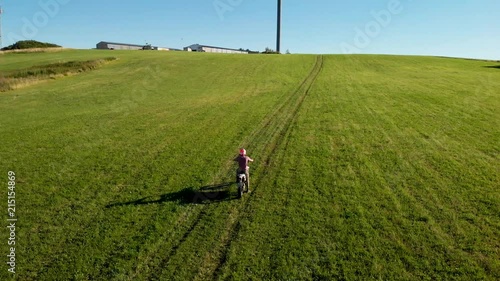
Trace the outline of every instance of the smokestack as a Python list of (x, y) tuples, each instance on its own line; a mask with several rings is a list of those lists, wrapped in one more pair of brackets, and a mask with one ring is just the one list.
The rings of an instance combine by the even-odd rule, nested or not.
[(276, 52), (280, 53), (281, 37), (281, 21), (282, 5), (281, 0), (278, 0), (277, 3), (278, 6), (277, 11), (277, 41)]

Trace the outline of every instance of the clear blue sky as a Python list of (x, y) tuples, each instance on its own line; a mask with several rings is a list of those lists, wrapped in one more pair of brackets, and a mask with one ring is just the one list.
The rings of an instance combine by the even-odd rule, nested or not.
[[(99, 41), (108, 41), (141, 44), (147, 42), (157, 46), (179, 48), (196, 43), (234, 48), (242, 48), (262, 51), (266, 47), (275, 48), (276, 18), (276, 0), (151, 0), (139, 1), (117, 0), (0, 0), (4, 11), (2, 25), (4, 47), (22, 38), (54, 43), (73, 48), (94, 48)], [(308, 0), (283, 0), (282, 52), (288, 49), (293, 53), (364, 53), (434, 55), (492, 59), (500, 60), (500, 0)]]

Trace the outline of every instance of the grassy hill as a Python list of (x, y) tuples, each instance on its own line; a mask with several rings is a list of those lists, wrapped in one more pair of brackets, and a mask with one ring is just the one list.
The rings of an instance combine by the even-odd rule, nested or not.
[[(499, 176), (500, 74), (497, 63), (444, 58), (395, 56), (231, 55), (173, 52), (69, 51), (45, 53), (0, 55), (0, 72), (64, 62), (104, 59), (112, 55), (118, 59), (92, 71), (47, 81), (0, 94), (0, 168), (6, 185), (8, 171), (16, 172), (16, 270), (19, 280), (197, 280), (243, 279), (264, 280), (374, 279), (391, 280), (497, 280), (500, 276), (500, 180)], [(233, 159), (241, 146), (256, 160), (251, 166), (251, 193), (237, 201)], [(4, 255), (8, 255), (8, 230), (0, 232)], [(2, 280), (10, 276), (6, 264), (0, 274)], [(7, 189), (0, 196), (7, 206)]]

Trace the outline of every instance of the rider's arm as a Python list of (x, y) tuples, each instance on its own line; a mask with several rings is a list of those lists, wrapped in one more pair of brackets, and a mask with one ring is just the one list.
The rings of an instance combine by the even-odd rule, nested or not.
[(248, 161), (251, 162), (255, 161), (249, 157), (248, 156)]

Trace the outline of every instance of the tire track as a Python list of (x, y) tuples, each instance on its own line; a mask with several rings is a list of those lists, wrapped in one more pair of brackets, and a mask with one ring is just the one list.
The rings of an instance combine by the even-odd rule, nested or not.
[[(273, 118), (267, 121), (261, 129), (257, 131), (257, 136), (264, 135), (271, 129), (271, 145), (266, 151), (260, 171), (259, 176), (251, 185), (253, 192), (257, 190), (263, 179), (276, 170), (267, 168), (272, 164), (281, 162), (284, 159), (278, 159), (274, 160), (279, 148), (287, 147), (290, 133), (303, 103), (323, 68), (323, 56), (316, 57), (316, 62), (312, 70), (296, 90), (285, 103), (276, 111), (272, 115)], [(234, 210), (226, 227), (226, 230), (221, 240), (220, 248), (213, 251), (219, 260), (214, 263), (209, 270), (200, 269), (201, 275), (197, 277), (204, 280), (207, 276), (204, 274), (209, 273), (214, 280), (220, 276), (227, 261), (232, 242), (239, 234), (241, 227), (240, 218), (248, 213), (249, 207), (253, 201), (254, 196), (249, 196), (241, 207)], [(277, 126), (277, 130), (272, 130), (273, 125)], [(284, 115), (284, 119), (279, 117)], [(258, 141), (253, 143), (262, 143)]]
[[(319, 74), (323, 66), (323, 56), (318, 56), (314, 65), (311, 71), (294, 92), (285, 99), (284, 102), (265, 118), (257, 128), (240, 145), (253, 151), (252, 155), (261, 155), (263, 160), (253, 173), (259, 175), (251, 184), (252, 191), (256, 191), (260, 183), (269, 173), (268, 167), (277, 151), (287, 136), (304, 100)], [(253, 197), (248, 195), (243, 205), (239, 204), (229, 212), (227, 224), (218, 244), (211, 253), (205, 260), (204, 264), (200, 267), (198, 279), (205, 279), (209, 276), (215, 278), (219, 275), (222, 268), (226, 261), (231, 242), (238, 233), (241, 227), (239, 219), (248, 209)], [(218, 206), (207, 204), (198, 210), (184, 234), (172, 244), (172, 248), (166, 252), (165, 258), (158, 264), (152, 266), (158, 269), (166, 268), (169, 265), (171, 260), (193, 232), (199, 227), (205, 216), (210, 216), (212, 210)], [(229, 160), (225, 167), (226, 172), (222, 172), (218, 175), (230, 174), (229, 166), (233, 162)], [(151, 277), (159, 278), (161, 275), (161, 269), (160, 272), (153, 272)], [(262, 144), (268, 144), (266, 147)]]

